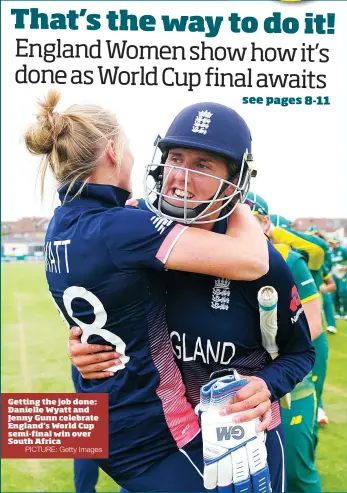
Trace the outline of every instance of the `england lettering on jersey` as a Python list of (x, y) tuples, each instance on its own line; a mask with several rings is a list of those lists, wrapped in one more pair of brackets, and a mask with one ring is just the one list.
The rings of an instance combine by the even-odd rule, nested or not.
[[(307, 322), (303, 314), (303, 309), (290, 271), (280, 254), (269, 245), (270, 268), (269, 273), (259, 280), (252, 282), (234, 281), (202, 275), (169, 271), (168, 279), (167, 317), (172, 346), (186, 386), (188, 399), (194, 405), (198, 404), (200, 397), (200, 388), (209, 381), (211, 374), (233, 368), (245, 376), (260, 375), (264, 370), (271, 372), (272, 362), (271, 356), (262, 346), (259, 309), (257, 295), (260, 288), (271, 284), (278, 292), (279, 298), (278, 321), (279, 325), (277, 343), (280, 349), (290, 347), (299, 354), (304, 348), (309, 351), (313, 350)], [(272, 404), (272, 420), (269, 430), (275, 428), (280, 422), (280, 407), (277, 399)], [(273, 374), (274, 387), (280, 393), (282, 385), (282, 374), (277, 375), (277, 371), (274, 367)], [(298, 372), (298, 382), (304, 377)], [(311, 368), (309, 361), (307, 373)], [(291, 385), (289, 379), (287, 385)]]
[[(278, 398), (292, 390), (293, 374), (299, 383), (312, 368), (314, 360), (314, 351), (308, 326), (299, 297), (294, 296), (295, 307), (293, 307), (293, 296), (294, 278), (282, 257), (268, 242), (270, 266), (268, 274), (257, 281), (251, 282), (231, 281), (221, 278), (172, 271), (168, 273), (167, 318), (173, 350), (182, 373), (189, 401), (196, 407), (200, 398), (200, 387), (208, 382), (212, 373), (223, 371), (228, 368), (234, 368), (241, 374), (246, 376), (257, 375), (268, 381), (270, 391), (276, 400), (272, 404), (272, 421), (269, 429), (275, 428), (281, 421)], [(258, 290), (265, 285), (273, 285), (279, 294), (279, 324), (277, 342), (281, 352), (284, 347), (289, 357), (284, 370), (272, 363), (271, 357), (261, 345), (259, 310), (257, 299)], [(224, 234), (227, 226), (227, 221), (219, 221), (214, 225), (213, 232)], [(136, 205), (146, 211), (146, 203), (141, 198)], [(293, 353), (300, 362), (300, 370), (291, 360)], [(286, 379), (285, 374), (290, 365), (291, 377)]]
[(193, 345), (186, 345), (186, 333), (181, 334), (173, 330), (170, 335), (171, 341), (176, 358), (185, 362), (188, 361), (201, 361), (208, 364), (214, 362), (223, 365), (229, 365), (235, 355), (235, 346), (232, 342), (214, 341), (207, 339), (206, 341), (202, 341), (201, 337), (197, 337)]

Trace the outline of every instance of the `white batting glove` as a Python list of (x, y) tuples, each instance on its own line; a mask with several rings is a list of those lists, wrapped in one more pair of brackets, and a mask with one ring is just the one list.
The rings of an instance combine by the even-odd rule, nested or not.
[(259, 419), (254, 420), (240, 424), (234, 422), (233, 417), (243, 413), (237, 413), (224, 416), (219, 415), (219, 410), (226, 405), (239, 389), (248, 383), (248, 378), (240, 378), (235, 370), (234, 376), (227, 376), (213, 380), (201, 388), (201, 397), (198, 412), (200, 416), (203, 442), (204, 468), (204, 485), (206, 489), (226, 493), (237, 492), (241, 493), (256, 492), (271, 492), (270, 476), (267, 464), (267, 455), (264, 432), (257, 432), (256, 430)]

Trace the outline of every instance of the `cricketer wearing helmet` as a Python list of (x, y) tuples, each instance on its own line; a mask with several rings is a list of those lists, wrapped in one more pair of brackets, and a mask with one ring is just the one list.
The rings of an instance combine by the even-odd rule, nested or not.
[[(256, 283), (230, 282), (223, 279), (177, 272), (168, 274), (167, 318), (173, 348), (186, 385), (188, 399), (195, 405), (199, 400), (201, 386), (206, 384), (211, 374), (231, 367), (243, 375), (253, 375), (264, 380), (271, 393), (272, 415), (266, 442), (273, 491), (284, 490), (282, 435), (280, 412), (278, 399), (290, 391), (309, 371), (312, 346), (306, 320), (302, 312), (300, 301), (294, 306), (292, 301), (294, 282), (290, 272), (282, 258), (269, 243), (270, 270), (268, 274)], [(250, 132), (244, 120), (234, 111), (221, 105), (210, 103), (203, 103), (189, 106), (179, 113), (158, 145), (162, 153), (162, 162), (156, 169), (153, 163), (147, 169), (156, 171), (155, 184), (148, 185), (152, 177), (147, 175), (146, 202), (153, 211), (165, 218), (224, 233), (229, 216), (238, 202), (245, 200), (249, 188), (250, 178), (256, 173), (252, 170), (251, 139)], [(273, 362), (261, 343), (257, 294), (260, 288), (266, 285), (274, 286), (279, 296), (279, 325), (277, 338), (281, 356)], [(243, 411), (249, 403), (237, 402), (229, 407), (231, 411)], [(255, 397), (248, 396), (251, 403)]]
[[(250, 167), (252, 161), (250, 132), (244, 120), (232, 109), (213, 103), (206, 103), (209, 109), (203, 110), (204, 104), (191, 105), (179, 113), (172, 123), (165, 137), (158, 142), (158, 146), (162, 153), (160, 166), (152, 162), (146, 168), (146, 205), (162, 217), (190, 224), (205, 224), (223, 220), (232, 213), (238, 202), (243, 202), (248, 191), (251, 177), (257, 174)], [(185, 165), (184, 157), (197, 149), (203, 152), (190, 168)], [(213, 154), (225, 163), (225, 170), (213, 165)], [(180, 172), (179, 181), (174, 178)]]
[[(256, 282), (234, 282), (223, 278), (178, 272), (167, 272), (167, 321), (173, 350), (185, 384), (187, 398), (194, 406), (199, 405), (202, 387), (202, 404), (207, 393), (212, 389), (210, 404), (224, 402), (227, 414), (240, 413), (238, 417), (225, 415), (219, 419), (230, 419), (228, 426), (216, 426), (217, 420), (213, 422), (213, 409), (209, 408), (202, 414), (202, 432), (204, 443), (205, 474), (204, 483), (207, 489), (226, 488), (222, 491), (261, 491), (261, 483), (268, 484), (267, 476), (257, 469), (245, 447), (227, 445), (233, 439), (244, 445), (242, 441), (247, 433), (245, 422), (263, 414), (270, 397), (272, 414), (264, 413), (268, 430), (266, 442), (267, 459), (273, 491), (285, 491), (283, 435), (282, 431), (279, 399), (293, 389), (311, 370), (315, 357), (308, 326), (291, 273), (282, 256), (268, 243), (270, 271)], [(232, 212), (238, 202), (243, 202), (247, 194), (251, 177), (254, 173), (251, 168), (251, 136), (247, 124), (234, 110), (219, 104), (206, 102), (192, 105), (182, 110), (173, 121), (166, 134), (158, 143), (162, 156), (161, 163), (150, 163), (146, 169), (146, 200), (132, 202), (140, 207), (148, 207), (164, 220), (172, 220), (224, 234), (229, 220), (233, 221)], [(278, 291), (278, 330), (276, 339), (280, 355), (274, 362), (262, 345), (257, 294), (262, 287), (271, 285)], [(220, 388), (208, 385), (211, 374), (219, 376), (235, 370), (244, 377), (229, 383), (240, 387), (237, 391), (219, 393)], [(235, 234), (242, 235), (242, 231), (235, 226)], [(258, 454), (263, 465), (264, 455)]]
[[(303, 492), (317, 492), (322, 491), (318, 472), (315, 466), (315, 449), (314, 428), (317, 412), (317, 403), (315, 387), (312, 381), (312, 371), (295, 388), (291, 393), (291, 409), (282, 408), (282, 417), (286, 442), (286, 470), (288, 485), (288, 491)], [(298, 289), (299, 295), (309, 323), (312, 339), (318, 338), (322, 330), (319, 292), (316, 286), (311, 273), (303, 256), (285, 244), (278, 243), (273, 244), (286, 261), (292, 273)], [(288, 227), (292, 223), (282, 216), (274, 215), (269, 216), (267, 203), (261, 196), (252, 192), (248, 192), (247, 201), (261, 226), (266, 235), (273, 226)]]

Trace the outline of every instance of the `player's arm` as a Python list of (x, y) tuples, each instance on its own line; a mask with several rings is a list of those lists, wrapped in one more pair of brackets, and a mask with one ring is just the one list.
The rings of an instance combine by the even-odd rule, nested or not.
[(115, 365), (121, 364), (121, 360), (119, 359), (122, 355), (112, 350), (112, 346), (83, 343), (81, 341), (82, 329), (78, 327), (72, 327), (69, 333), (69, 339), (67, 349), (67, 355), (71, 362), (77, 369), (83, 378), (88, 379), (103, 379), (114, 375), (113, 371), (108, 373), (107, 369)]
[(268, 271), (268, 253), (265, 238), (259, 225), (254, 219), (248, 206), (238, 204), (229, 223), (227, 234), (220, 234), (201, 229), (185, 226), (157, 216), (151, 212), (132, 208), (126, 208), (117, 212), (119, 221), (115, 221), (115, 212), (111, 210), (104, 218), (99, 232), (108, 246), (108, 250), (117, 269), (127, 269), (131, 268), (160, 270), (169, 269), (205, 274), (237, 280), (256, 280)]
[(293, 277), (298, 289), (299, 296), (308, 322), (312, 340), (314, 340), (321, 334), (322, 330), (321, 303), (319, 292), (312, 275), (305, 261), (302, 257), (299, 257), (294, 264), (292, 271)]
[(313, 347), (308, 323), (297, 290), (292, 274), (285, 262), (278, 252), (273, 249), (270, 253), (270, 268), (268, 274), (254, 284), (259, 287), (266, 285), (273, 286), (278, 293), (278, 330), (276, 338), (276, 342), (279, 349), (279, 356), (256, 374), (261, 378), (265, 381), (270, 392), (272, 401), (277, 400), (294, 389), (297, 384), (311, 371), (315, 358), (315, 352)]
[[(278, 399), (292, 390), (295, 386), (311, 370), (314, 360), (314, 350), (312, 345), (310, 333), (305, 315), (299, 311), (301, 305), (298, 295), (296, 302), (292, 302), (292, 294), (296, 289), (292, 274), (282, 256), (269, 243), (270, 267), (268, 274), (252, 284), (254, 302), (257, 303), (257, 294), (260, 288), (266, 286), (273, 286), (278, 294), (277, 310), (278, 328), (276, 340), (280, 356), (253, 377), (248, 377), (249, 383), (235, 395), (233, 402), (226, 407), (226, 413), (233, 413), (243, 411), (240, 421), (247, 421), (263, 415), (262, 429), (266, 428), (272, 419), (267, 410), (270, 402)], [(319, 297), (316, 287), (314, 297)]]
[(323, 282), (319, 288), (321, 293), (331, 293), (337, 290), (336, 284), (333, 279), (330, 273), (328, 274), (322, 278)]
[(304, 310), (309, 326), (312, 341), (318, 338), (322, 331), (321, 303), (320, 297), (309, 300), (309, 301), (302, 303)]
[[(208, 274), (238, 280), (254, 280), (265, 274), (268, 269), (268, 258), (266, 244), (260, 233), (259, 226), (246, 206), (238, 205), (233, 213), (229, 218), (227, 233), (227, 237), (222, 240), (219, 235), (200, 229), (192, 227), (181, 237), (167, 259), (165, 267), (169, 269)], [(143, 199), (130, 199), (126, 205), (149, 211), (148, 207)], [(211, 264), (211, 251), (217, 247), (221, 264), (216, 266), (213, 259)], [(232, 246), (234, 256), (233, 265), (230, 265), (230, 250)], [(229, 242), (232, 237), (233, 245)], [(227, 264), (225, 268), (223, 262)], [(230, 275), (226, 275), (229, 270)], [(203, 267), (204, 272), (200, 271)], [(198, 249), (196, 243), (199, 243)]]
[(301, 250), (308, 254), (308, 265), (311, 270), (318, 270), (324, 263), (326, 246), (324, 240), (319, 238), (292, 230), (288, 228), (275, 227), (270, 230), (270, 236), (275, 242), (284, 243), (291, 246), (293, 248)]
[(169, 269), (205, 274), (237, 280), (256, 280), (268, 271), (268, 255), (266, 239), (259, 225), (254, 219), (248, 206), (238, 205), (231, 217), (226, 236), (194, 227), (187, 228), (177, 241), (165, 261), (165, 267)]
[[(301, 300), (309, 326), (312, 340), (314, 340), (321, 334), (322, 330), (321, 303), (319, 292), (308, 266), (303, 257), (295, 253), (294, 261), (290, 264), (294, 280), (298, 288), (298, 292)], [(281, 254), (285, 260), (289, 255), (294, 253), (289, 251), (290, 247), (284, 244), (275, 244), (274, 246)]]

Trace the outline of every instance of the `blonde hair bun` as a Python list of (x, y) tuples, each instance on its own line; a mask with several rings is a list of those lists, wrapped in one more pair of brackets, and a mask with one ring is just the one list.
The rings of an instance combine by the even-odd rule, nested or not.
[(50, 153), (59, 136), (70, 130), (70, 122), (68, 117), (54, 111), (60, 99), (60, 95), (59, 91), (53, 89), (48, 92), (46, 97), (42, 100), (38, 101), (39, 110), (37, 114), (37, 122), (29, 126), (24, 136), (26, 146), (30, 152), (36, 155), (42, 155)]
[(37, 115), (37, 121), (28, 128), (24, 135), (25, 144), (28, 150), (33, 154), (42, 156), (41, 167), (41, 192), (43, 196), (46, 171), (51, 170), (59, 185), (69, 184), (69, 190), (76, 181), (84, 181), (91, 176), (97, 167), (108, 141), (112, 139), (116, 145), (116, 153), (119, 164), (122, 158), (124, 137), (120, 126), (115, 116), (99, 106), (87, 105), (74, 105), (59, 114), (54, 110), (60, 99), (60, 93), (52, 88), (47, 94), (46, 98), (39, 102), (39, 109)]

